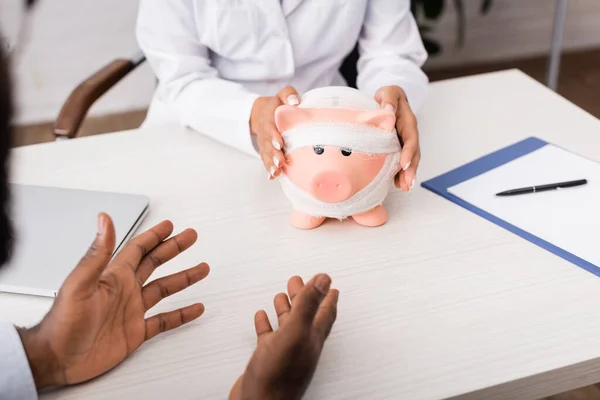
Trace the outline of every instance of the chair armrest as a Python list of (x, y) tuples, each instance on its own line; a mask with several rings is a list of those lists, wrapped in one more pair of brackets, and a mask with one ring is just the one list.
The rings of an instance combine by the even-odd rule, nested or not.
[(71, 93), (63, 105), (61, 110), (55, 122), (53, 132), (57, 139), (68, 139), (76, 137), (80, 126), (93, 103), (145, 60), (143, 56), (136, 59), (116, 59), (99, 70), (90, 77), (78, 85)]

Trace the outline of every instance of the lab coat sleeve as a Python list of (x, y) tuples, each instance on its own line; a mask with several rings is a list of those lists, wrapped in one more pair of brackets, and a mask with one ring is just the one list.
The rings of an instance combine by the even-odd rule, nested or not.
[(414, 112), (420, 108), (425, 98), (429, 80), (421, 68), (427, 58), (427, 54), (421, 39), (416, 22), (410, 10), (410, 0), (369, 0), (363, 25), (359, 39), (359, 53), (357, 85), (359, 89), (373, 95), (381, 87), (393, 85), (399, 85), (405, 92), (410, 105)]
[(159, 98), (179, 119), (181, 123), (218, 141), (253, 155), (257, 155), (252, 141), (249, 124), (251, 112), (254, 102), (259, 96), (245, 89), (242, 85), (220, 78), (216, 69), (211, 66), (208, 48), (202, 44), (199, 38), (202, 27), (195, 22), (193, 2), (187, 0), (140, 0), (136, 31), (137, 40), (160, 84)]

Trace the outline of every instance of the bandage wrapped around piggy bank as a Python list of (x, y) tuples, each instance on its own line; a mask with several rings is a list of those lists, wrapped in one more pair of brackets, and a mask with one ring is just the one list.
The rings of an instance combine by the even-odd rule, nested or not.
[(320, 226), (327, 218), (344, 219), (350, 217), (363, 226), (379, 226), (387, 222), (387, 213), (383, 206), (384, 201), (394, 184), (394, 177), (399, 170), (401, 147), (395, 128), (395, 114), (390, 110), (384, 109), (371, 97), (355, 89), (344, 87), (325, 87), (304, 93), (300, 106), (280, 106), (275, 113), (275, 120), (278, 129), (282, 134), (286, 159), (279, 181), (284, 192), (293, 205), (292, 225), (301, 229), (311, 229)]

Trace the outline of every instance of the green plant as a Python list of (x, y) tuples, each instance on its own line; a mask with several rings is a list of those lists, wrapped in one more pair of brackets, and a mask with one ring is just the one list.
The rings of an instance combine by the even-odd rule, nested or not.
[[(448, 1), (451, 1), (457, 14), (456, 39), (456, 43), (458, 47), (462, 47), (465, 41), (466, 17), (464, 5), (462, 0), (411, 0), (411, 10), (417, 21), (419, 26), (419, 30), (425, 47), (430, 55), (435, 55), (441, 52), (442, 48), (440, 44), (429, 36), (432, 30), (432, 26), (426, 23), (438, 20), (443, 14)], [(486, 15), (492, 7), (492, 0), (481, 0), (480, 11), (481, 15)]]

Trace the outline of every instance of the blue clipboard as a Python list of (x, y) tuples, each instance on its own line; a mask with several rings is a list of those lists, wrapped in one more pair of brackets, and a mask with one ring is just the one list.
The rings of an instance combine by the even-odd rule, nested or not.
[(534, 136), (482, 157), (472, 162), (422, 183), (421, 186), (470, 211), (540, 247), (600, 277), (600, 267), (589, 262), (520, 228), (509, 223), (477, 207), (448, 192), (449, 188), (480, 175), (516, 159), (531, 153), (549, 144), (549, 143), (535, 137)]

